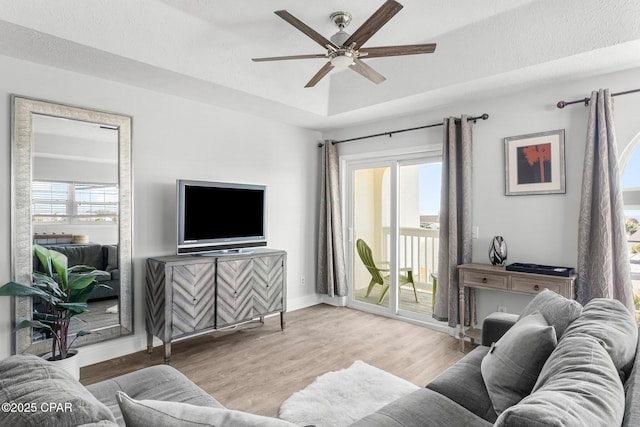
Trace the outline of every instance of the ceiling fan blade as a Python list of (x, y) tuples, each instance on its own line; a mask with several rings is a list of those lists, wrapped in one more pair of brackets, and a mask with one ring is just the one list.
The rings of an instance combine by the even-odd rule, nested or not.
[(378, 84), (386, 80), (386, 78), (376, 71), (371, 67), (361, 60), (356, 58), (353, 63), (349, 68), (350, 68), (375, 83)]
[(277, 61), (284, 60), (310, 59), (315, 58), (327, 58), (327, 55), (323, 54), (309, 54), (307, 55), (300, 55), (288, 56), (272, 57), (256, 58), (252, 58), (252, 61), (257, 62)]
[(326, 49), (328, 44), (332, 46), (337, 47), (335, 44), (317, 32), (307, 25), (285, 10), (274, 11), (275, 14), (279, 16), (305, 34)]
[(342, 46), (349, 46), (353, 43), (356, 42), (354, 49), (358, 49), (368, 40), (384, 25), (397, 13), (404, 7), (402, 5), (394, 0), (387, 0), (377, 11), (354, 32), (345, 42)]
[(305, 86), (305, 88), (311, 87), (315, 86), (318, 82), (334, 68), (334, 67), (329, 60), (312, 78)]
[(367, 58), (408, 55), (433, 53), (436, 48), (435, 42), (430, 44), (420, 44), (410, 45), (390, 46), (378, 47), (364, 48), (359, 51), (362, 57)]

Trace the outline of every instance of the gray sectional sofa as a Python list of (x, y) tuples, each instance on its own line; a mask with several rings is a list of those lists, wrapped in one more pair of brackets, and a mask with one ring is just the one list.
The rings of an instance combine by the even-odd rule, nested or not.
[[(638, 355), (638, 330), (634, 317), (617, 301), (600, 299), (592, 301), (584, 307), (549, 291), (544, 291), (534, 298), (520, 318), (496, 318), (484, 325), (493, 342), (479, 346), (425, 387), (393, 402), (353, 424), (358, 427), (492, 426), (640, 426), (640, 359)], [(23, 426), (164, 426), (241, 426), (292, 427), (288, 422), (227, 409), (175, 369), (165, 365), (151, 367), (85, 387), (64, 372), (35, 356), (19, 355), (0, 361), (0, 403), (14, 404), (0, 411), (0, 425)], [(506, 333), (501, 337), (491, 336), (492, 328)]]
[[(484, 338), (493, 340), (484, 342), (422, 389), (392, 403), (355, 423), (356, 427), (495, 426), (533, 427), (550, 426), (620, 426), (631, 427), (640, 426), (640, 361), (638, 345), (638, 326), (633, 315), (618, 301), (607, 299), (594, 299), (584, 307), (546, 289), (536, 296), (518, 318), (498, 317), (483, 325)], [(496, 335), (493, 329), (504, 332), (503, 336)]]

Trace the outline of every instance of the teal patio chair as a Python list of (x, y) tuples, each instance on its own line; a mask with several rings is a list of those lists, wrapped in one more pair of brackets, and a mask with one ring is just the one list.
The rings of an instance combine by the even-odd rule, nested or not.
[[(358, 239), (356, 245), (358, 253), (363, 263), (371, 275), (371, 280), (366, 293), (365, 297), (369, 297), (370, 293), (376, 284), (382, 286), (382, 291), (376, 304), (380, 304), (389, 290), (390, 281), (389, 270), (390, 269), (378, 268), (373, 260), (371, 248), (362, 239)], [(414, 285), (413, 274), (411, 268), (402, 268), (399, 270), (407, 274), (398, 274), (398, 281), (399, 291), (401, 291), (401, 286), (408, 283), (412, 284), (415, 299), (418, 303), (418, 298), (415, 283)]]

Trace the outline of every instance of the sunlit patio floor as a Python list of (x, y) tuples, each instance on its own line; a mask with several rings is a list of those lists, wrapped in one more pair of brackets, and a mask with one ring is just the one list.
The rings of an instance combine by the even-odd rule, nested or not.
[[(401, 288), (399, 305), (401, 310), (405, 310), (430, 316), (432, 315), (432, 296), (431, 288), (427, 289), (423, 286), (417, 285), (418, 302), (415, 301), (413, 290), (410, 285), (406, 285)], [(382, 289), (381, 286), (376, 285), (369, 296), (365, 298), (367, 287), (356, 289), (355, 294), (355, 300), (376, 305)], [(387, 294), (380, 305), (385, 307), (389, 307), (389, 295)]]

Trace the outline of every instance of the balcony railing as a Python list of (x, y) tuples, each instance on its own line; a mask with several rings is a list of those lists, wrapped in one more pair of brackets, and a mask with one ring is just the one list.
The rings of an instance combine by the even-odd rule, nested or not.
[[(439, 230), (435, 229), (416, 228), (408, 227), (401, 227), (398, 244), (399, 248), (399, 268), (412, 268), (414, 276), (414, 281), (422, 283), (432, 283), (431, 274), (437, 274), (438, 260)], [(388, 227), (383, 227), (383, 232), (385, 243), (383, 246), (384, 255), (384, 259), (389, 259), (390, 239), (390, 231)]]

